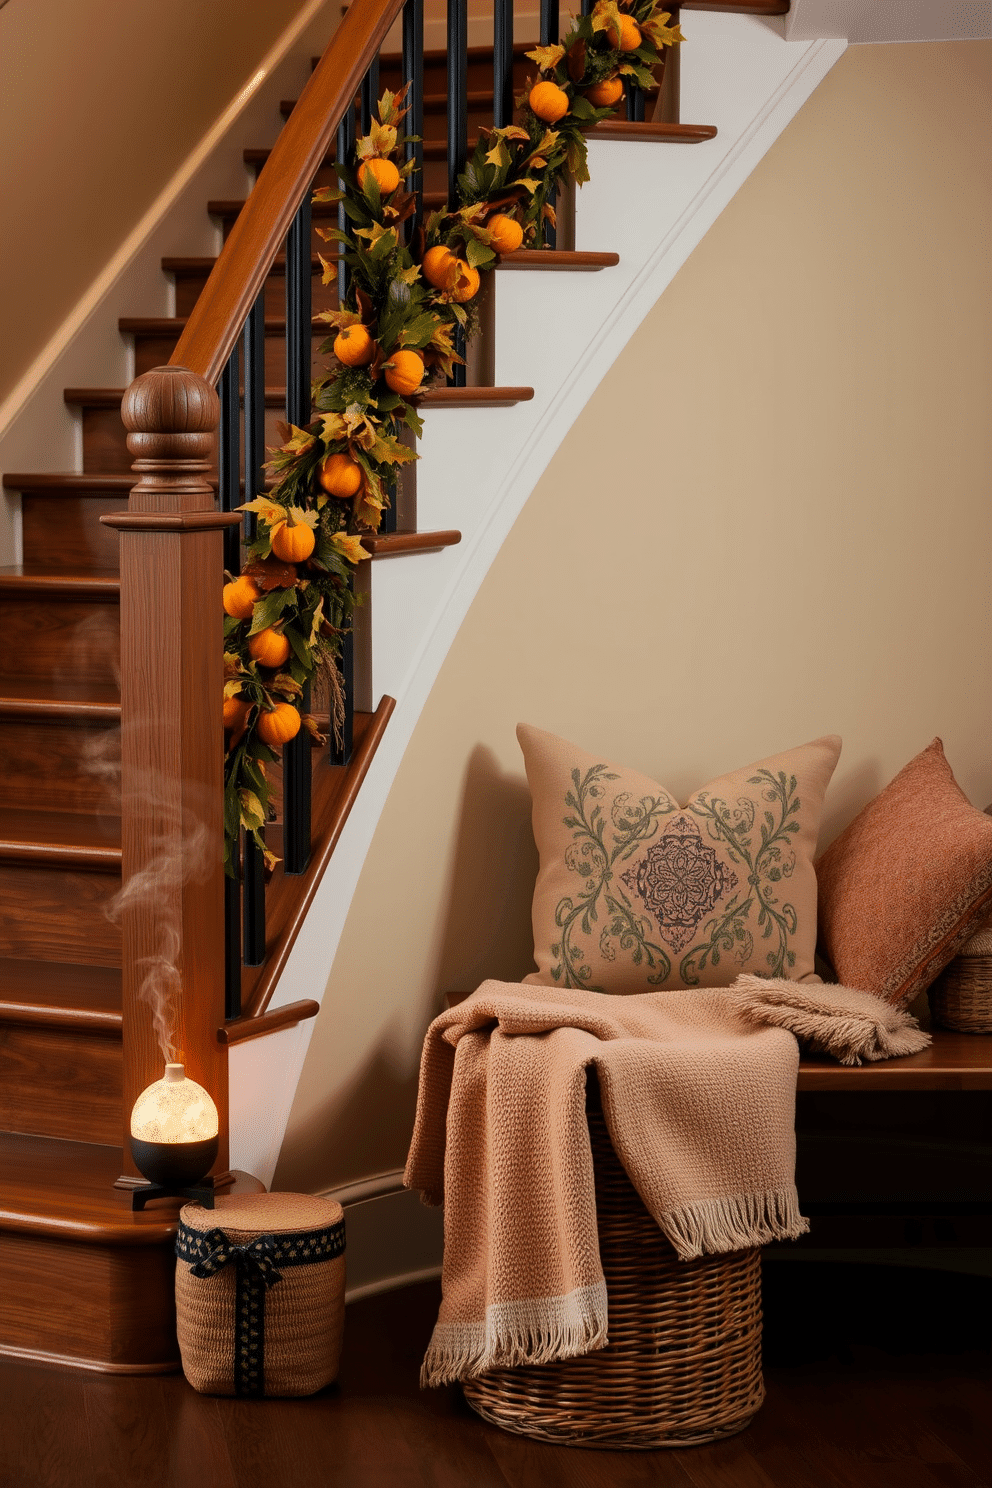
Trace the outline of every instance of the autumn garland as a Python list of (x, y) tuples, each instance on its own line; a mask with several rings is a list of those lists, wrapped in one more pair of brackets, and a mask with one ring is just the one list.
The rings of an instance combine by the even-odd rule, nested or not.
[[(303, 429), (281, 424), (284, 442), (266, 465), (275, 487), (243, 506), (257, 521), (240, 576), (225, 584), (225, 868), (236, 876), (239, 831), (252, 835), (271, 869), (276, 859), (263, 841), (272, 790), (266, 766), (277, 762), (281, 746), (305, 727), (316, 743), (325, 737), (303, 704), (311, 682), (324, 681), (331, 727), (339, 736), (344, 708), (338, 662), (354, 609), (353, 568), (364, 556), (360, 533), (377, 531), (399, 468), (417, 457), (408, 440), (422, 431), (412, 398), (428, 379), (446, 379), (459, 361), (455, 333), (475, 331), (472, 302), (499, 257), (541, 241), (545, 222), (555, 225), (554, 201), (564, 177), (588, 181), (585, 129), (615, 113), (625, 81), (650, 90), (663, 49), (682, 42), (681, 31), (654, 0), (598, 0), (591, 14), (577, 18), (563, 42), (526, 53), (539, 69), (517, 101), (518, 124), (484, 130), (457, 184), (460, 206), (433, 213), (408, 246), (401, 225), (415, 212), (416, 196), (398, 190), (414, 170), (414, 161), (397, 162), (404, 152), (402, 97), (386, 91), (368, 133), (356, 142), (354, 164), (337, 166), (341, 189), (321, 188), (313, 201), (342, 204), (350, 230), (318, 229), (323, 240), (338, 243), (350, 276), (345, 305), (319, 316), (333, 332), (319, 351), (334, 354), (331, 370), (313, 385), (314, 421)], [(321, 256), (324, 285), (337, 276), (337, 262)]]

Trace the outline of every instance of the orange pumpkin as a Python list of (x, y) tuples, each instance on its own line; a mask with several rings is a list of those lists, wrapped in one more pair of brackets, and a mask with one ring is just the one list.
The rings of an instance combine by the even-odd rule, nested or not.
[(590, 103), (597, 107), (611, 107), (618, 103), (623, 94), (624, 88), (622, 80), (618, 77), (612, 77), (595, 84), (586, 90), (585, 96)]
[(528, 102), (533, 113), (542, 121), (551, 124), (557, 122), (569, 111), (570, 105), (568, 94), (554, 83), (549, 81), (541, 81), (530, 90)]
[(386, 382), (390, 389), (402, 396), (408, 396), (416, 392), (420, 386), (425, 373), (424, 361), (417, 352), (409, 350), (400, 350), (393, 353), (390, 359), (385, 364), (383, 370)]
[(342, 328), (335, 339), (333, 349), (336, 357), (345, 366), (358, 367), (367, 365), (373, 358), (375, 347), (373, 339), (364, 325), (356, 324)]
[(248, 649), (252, 658), (261, 665), (268, 668), (276, 668), (285, 663), (290, 653), (290, 644), (285, 635), (269, 626), (248, 639)]
[(363, 474), (361, 466), (347, 454), (338, 452), (330, 455), (324, 460), (320, 470), (319, 481), (322, 488), (330, 494), (342, 499), (347, 499), (356, 495), (361, 488), (363, 481)]
[(374, 157), (362, 163), (359, 169), (358, 176), (359, 185), (363, 187), (369, 175), (377, 182), (381, 196), (386, 196), (395, 191), (400, 182), (399, 170), (393, 162), (387, 159)]
[(271, 533), (271, 550), (277, 557), (285, 562), (295, 564), (304, 562), (313, 552), (316, 541), (314, 530), (305, 522), (293, 522), (291, 517), (289, 522), (279, 524)]
[(297, 709), (290, 703), (282, 702), (275, 705), (271, 710), (267, 709), (260, 711), (256, 726), (256, 732), (263, 742), (274, 747), (279, 747), (295, 737), (301, 726), (301, 718)]
[(442, 289), (446, 288), (456, 263), (456, 258), (449, 248), (442, 244), (428, 249), (424, 256), (421, 268), (425, 279), (435, 288)]
[(477, 294), (480, 287), (480, 275), (478, 270), (459, 258), (456, 262), (456, 273), (452, 284), (450, 288), (451, 298), (458, 303), (464, 303), (472, 299)]
[(514, 217), (503, 214), (497, 214), (490, 219), (486, 226), (491, 235), (491, 246), (498, 253), (504, 256), (514, 252), (521, 246), (523, 239), (523, 228)]
[(223, 705), (223, 726), (226, 731), (231, 731), (238, 737), (243, 732), (252, 704), (239, 696), (225, 698)]
[(635, 21), (629, 14), (620, 13), (620, 33), (618, 39), (615, 27), (611, 26), (608, 33), (612, 46), (621, 51), (626, 52), (635, 50), (641, 45), (642, 37), (640, 29)]
[(260, 592), (254, 581), (245, 575), (225, 585), (223, 589), (223, 606), (226, 613), (234, 618), (242, 620), (250, 617)]

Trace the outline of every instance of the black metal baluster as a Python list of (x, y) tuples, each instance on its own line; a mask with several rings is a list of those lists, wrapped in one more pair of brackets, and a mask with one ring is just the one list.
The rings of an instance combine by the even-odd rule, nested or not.
[[(239, 365), (239, 351), (237, 343), (226, 364), (218, 385), (220, 404), (220, 419), (218, 457), (219, 508), (226, 512), (235, 511), (240, 504), (240, 453), (241, 447)], [(224, 529), (224, 566), (233, 575), (240, 573), (240, 532), (237, 526)]]
[(241, 885), (237, 879), (225, 877), (225, 1019), (239, 1018), (241, 1011)]
[[(448, 207), (453, 210), (458, 203), (457, 179), (464, 168), (468, 154), (467, 93), (467, 0), (447, 0), (447, 119)], [(456, 365), (451, 381), (454, 386), (465, 386), (466, 370), (464, 364)], [(460, 329), (455, 336), (456, 350), (461, 357), (465, 355), (465, 335)]]
[(361, 89), (361, 128), (363, 134), (367, 134), (378, 103), (379, 91), (379, 60), (377, 56), (371, 64), (362, 82)]
[(630, 80), (625, 80), (625, 91), (627, 106), (627, 117), (630, 122), (643, 122), (645, 117), (645, 98), (644, 91)]
[(407, 181), (407, 188), (415, 191), (417, 198), (416, 209), (410, 220), (410, 236), (414, 235), (422, 220), (423, 160), (423, 31), (424, 24), (423, 0), (406, 0), (403, 11), (402, 70), (403, 85), (408, 85), (407, 103), (409, 110), (405, 123), (407, 135), (416, 137), (416, 141), (410, 140), (405, 147), (406, 160), (415, 160), (415, 169)]
[[(299, 427), (307, 425), (311, 418), (312, 277), (310, 195), (308, 191), (288, 233), (286, 249), (286, 335), (287, 377), (286, 420)], [(284, 797), (283, 813), (284, 847), (284, 871), (288, 874), (304, 873), (310, 857), (311, 835), (310, 809), (311, 781), (310, 735), (302, 728), (297, 736), (283, 747)], [(303, 702), (304, 711), (309, 708), (308, 690)]]
[(499, 128), (507, 127), (512, 123), (514, 103), (513, 64), (513, 0), (495, 0), (494, 21), (494, 127)]
[(593, 9), (594, 0), (581, 0), (581, 15), (590, 15)]
[(253, 966), (261, 965), (265, 958), (266, 923), (265, 918), (264, 858), (253, 837), (245, 836), (243, 840), (242, 869), (242, 957), (244, 965)]
[[(336, 155), (337, 162), (344, 166), (350, 166), (355, 137), (355, 119), (353, 106), (349, 106), (337, 130)], [(344, 259), (344, 244), (337, 245), (339, 255), (338, 268), (338, 288), (339, 306), (344, 307), (348, 289), (349, 272)], [(340, 231), (349, 231), (349, 222), (342, 203), (338, 207), (338, 227)]]
[[(250, 312), (244, 328), (243, 339), (244, 437), (245, 501), (251, 500), (263, 492), (265, 476), (263, 466), (265, 451), (264, 411), (265, 407), (264, 344), (264, 291), (258, 297)], [(256, 521), (254, 513), (245, 513), (243, 533), (245, 542), (253, 542), (256, 532)]]
[[(353, 748), (355, 657), (353, 632), (349, 631), (342, 639), (342, 650), (340, 660), (340, 669), (344, 695), (344, 718), (340, 746), (335, 738), (332, 717), (330, 733), (330, 761), (332, 765), (347, 765), (351, 760)], [(348, 579), (353, 590), (354, 587), (354, 574)]]
[(387, 509), (382, 512), (380, 522), (379, 531), (384, 534), (393, 533), (397, 530), (397, 504), (398, 490), (397, 481), (394, 477), (388, 486), (386, 492), (389, 502)]
[[(540, 35), (541, 45), (557, 44), (559, 40), (559, 17), (558, 0), (541, 0), (540, 9)], [(545, 220), (543, 231), (544, 245), (554, 250), (557, 242), (557, 229)], [(548, 204), (557, 210), (557, 201), (553, 201)]]

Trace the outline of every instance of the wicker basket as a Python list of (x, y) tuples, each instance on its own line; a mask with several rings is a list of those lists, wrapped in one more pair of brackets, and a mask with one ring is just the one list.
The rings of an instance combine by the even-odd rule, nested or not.
[(951, 962), (929, 989), (929, 1000), (933, 1021), (947, 1028), (977, 1034), (992, 1033), (992, 955), (961, 955)]
[(343, 1212), (339, 1203), (302, 1194), (264, 1193), (241, 1196), (219, 1196), (214, 1211), (195, 1203), (182, 1207), (177, 1242), (176, 1302), (178, 1335), (184, 1372), (189, 1383), (201, 1393), (246, 1396), (299, 1396), (313, 1394), (336, 1378), (344, 1319), (345, 1248)]
[(599, 1243), (609, 1300), (609, 1344), (606, 1349), (551, 1364), (492, 1370), (464, 1384), (465, 1399), (482, 1418), (512, 1432), (544, 1440), (601, 1449), (653, 1449), (706, 1443), (739, 1432), (748, 1425), (764, 1399), (761, 1354), (760, 1254), (756, 1249), (681, 1263), (640, 1200), (615, 1155), (600, 1112), (590, 1109), (589, 1120), (595, 1169)]

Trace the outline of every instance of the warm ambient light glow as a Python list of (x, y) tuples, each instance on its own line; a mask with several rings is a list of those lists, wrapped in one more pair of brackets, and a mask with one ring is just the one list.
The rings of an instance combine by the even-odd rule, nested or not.
[(217, 1136), (219, 1128), (218, 1109), (205, 1089), (186, 1075), (182, 1063), (166, 1063), (164, 1077), (147, 1087), (137, 1099), (131, 1113), (130, 1129), (132, 1137), (144, 1142), (173, 1144), (201, 1142)]

